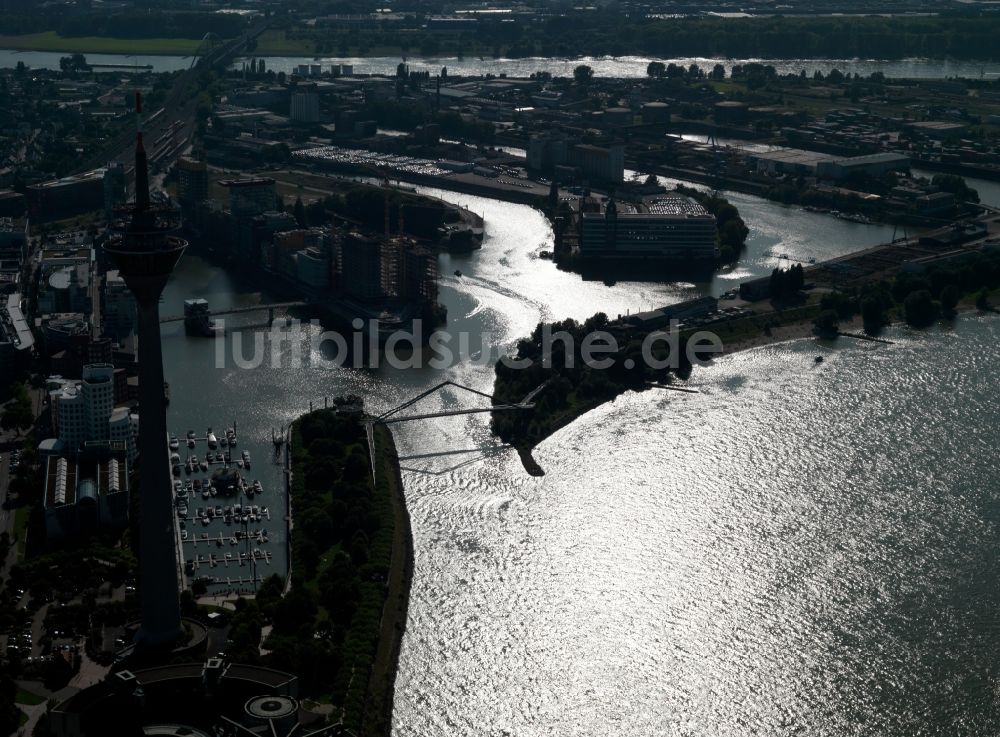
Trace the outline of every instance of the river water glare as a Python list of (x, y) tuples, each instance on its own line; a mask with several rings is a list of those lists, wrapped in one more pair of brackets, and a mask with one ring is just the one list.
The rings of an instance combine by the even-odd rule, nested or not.
[[(415, 572), (397, 682), (393, 724), (396, 737), (465, 736), (848, 735), (994, 734), (1000, 730), (998, 648), (997, 483), (1000, 405), (996, 390), (1000, 321), (965, 315), (953, 325), (925, 331), (889, 330), (894, 345), (801, 341), (734, 354), (695, 371), (691, 382), (701, 393), (631, 392), (579, 419), (540, 445), (535, 455), (547, 475), (534, 479), (489, 435), (488, 415), (457, 416), (395, 426), (415, 544)], [(650, 309), (704, 293), (721, 294), (745, 278), (770, 272), (784, 252), (793, 260), (823, 259), (891, 239), (892, 227), (859, 225), (731, 194), (753, 232), (740, 266), (703, 284), (587, 283), (537, 257), (553, 241), (543, 217), (526, 207), (429, 190), (484, 214), (488, 233), (482, 250), (468, 256), (441, 256), (441, 299), (449, 309), (448, 331), (492, 332), (507, 347), (541, 321)], [(492, 388), (492, 369), (469, 360), (446, 370), (345, 369), (316, 365), (300, 369), (215, 367), (215, 343), (170, 328), (164, 332), (165, 371), (172, 390), (169, 422), (173, 431), (241, 418), (241, 443), (266, 454), (270, 429), (284, 424), (326, 396), (360, 392), (371, 410), (387, 409), (446, 378), (485, 392)], [(167, 289), (163, 312), (179, 312), (182, 298), (205, 295), (214, 308), (262, 299), (237, 277), (188, 253)], [(450, 388), (416, 406), (423, 411), (482, 405), (483, 400)], [(262, 481), (277, 484), (279, 470), (261, 463)]]

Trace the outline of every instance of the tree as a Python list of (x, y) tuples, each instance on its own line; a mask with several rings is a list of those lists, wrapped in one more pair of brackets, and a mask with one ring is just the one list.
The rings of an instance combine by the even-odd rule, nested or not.
[(20, 722), (21, 712), (15, 705), (17, 686), (7, 673), (3, 671), (0, 675), (0, 734), (14, 734)]
[(34, 413), (30, 395), (26, 386), (21, 382), (15, 389), (13, 398), (3, 410), (2, 416), (0, 416), (0, 427), (6, 430), (15, 429), (19, 435), (21, 430), (29, 428), (34, 423)]
[(713, 80), (720, 81), (725, 80), (726, 68), (721, 64), (716, 64), (713, 68), (711, 75)]
[(593, 69), (587, 65), (579, 65), (574, 70), (574, 79), (578, 84), (585, 85), (589, 83), (593, 78)]
[(297, 197), (293, 207), (293, 215), (300, 228), (305, 228), (307, 224), (307, 214), (301, 196)]
[(861, 314), (865, 330), (870, 333), (876, 331), (886, 323), (886, 312), (882, 301), (874, 296), (867, 296), (861, 300)]
[(964, 202), (977, 203), (980, 201), (978, 191), (968, 186), (964, 178), (958, 175), (942, 174), (936, 174), (932, 179), (932, 185), (943, 191), (953, 194), (957, 200)]
[(929, 290), (923, 289), (909, 293), (904, 302), (904, 317), (907, 323), (915, 327), (924, 327), (932, 323), (937, 316), (937, 307)]
[(660, 182), (655, 174), (651, 174), (647, 176), (645, 182), (645, 186), (650, 187), (660, 187)]
[(818, 335), (825, 336), (835, 336), (839, 331), (839, 318), (836, 310), (825, 310), (818, 315), (814, 321), (814, 330)]
[(986, 311), (991, 311), (992, 307), (989, 299), (990, 293), (988, 289), (984, 288), (977, 294), (976, 303), (977, 310)]
[(646, 72), (649, 77), (656, 79), (661, 78), (665, 75), (666, 67), (664, 63), (659, 61), (651, 61), (647, 66)]
[(942, 290), (940, 296), (940, 302), (943, 313), (950, 317), (955, 315), (957, 306), (961, 297), (961, 293), (958, 287), (953, 284), (948, 284)]

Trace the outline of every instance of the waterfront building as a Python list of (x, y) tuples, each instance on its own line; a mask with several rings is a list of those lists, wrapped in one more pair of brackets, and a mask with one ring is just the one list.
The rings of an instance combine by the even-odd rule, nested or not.
[(404, 250), (400, 290), (400, 296), (412, 300), (424, 300), (430, 302), (436, 301), (437, 297), (438, 262), (437, 254), (421, 246), (415, 246)]
[(331, 261), (329, 253), (324, 254), (321, 250), (315, 247), (310, 247), (297, 252), (295, 256), (296, 260), (297, 278), (304, 285), (311, 288), (322, 289), (330, 286), (331, 280)]
[[(135, 161), (135, 202), (116, 224), (106, 247), (106, 251), (135, 297), (138, 310), (139, 368), (141, 417), (138, 448), (142, 485), (140, 532), (141, 628), (136, 637), (137, 645), (144, 648), (171, 647), (182, 635), (178, 595), (178, 574), (173, 527), (172, 480), (166, 444), (167, 436), (163, 368), (159, 318), (159, 301), (165, 285), (187, 244), (173, 233), (179, 225), (179, 212), (164, 208), (152, 208), (150, 201), (147, 159), (140, 130), (137, 135)], [(141, 99), (137, 97), (137, 111), (141, 112)], [(270, 187), (273, 203), (273, 179)]]
[(716, 219), (696, 203), (684, 195), (663, 195), (645, 199), (640, 203), (616, 203), (613, 199), (601, 204), (597, 211), (581, 213), (581, 257), (598, 259), (708, 261), (714, 260), (716, 252)]
[(343, 239), (341, 255), (342, 270), (340, 282), (343, 292), (348, 296), (364, 301), (376, 301), (384, 295), (382, 278), (383, 264), (382, 244), (378, 240), (364, 236), (356, 232), (351, 232)]

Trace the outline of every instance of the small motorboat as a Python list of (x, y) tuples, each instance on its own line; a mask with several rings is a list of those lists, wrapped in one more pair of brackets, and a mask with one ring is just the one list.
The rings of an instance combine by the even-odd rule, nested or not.
[(208, 428), (207, 435), (207, 440), (209, 448), (214, 450), (218, 445), (218, 441), (216, 437), (210, 428)]
[(177, 437), (172, 434), (169, 439), (169, 448), (172, 450), (177, 450), (179, 447), (179, 441)]

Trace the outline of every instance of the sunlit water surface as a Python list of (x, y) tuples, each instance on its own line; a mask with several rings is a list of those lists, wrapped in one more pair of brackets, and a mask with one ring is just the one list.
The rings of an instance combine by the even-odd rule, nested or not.
[[(515, 455), (492, 440), (484, 414), (396, 425), (415, 546), (415, 573), (396, 689), (394, 732), (399, 737), (449, 735), (904, 735), (996, 732), (997, 562), (996, 454), (1000, 408), (995, 389), (999, 324), (990, 318), (963, 317), (954, 327), (921, 333), (892, 329), (893, 346), (846, 341), (830, 347), (806, 341), (737, 354), (693, 374), (696, 396), (657, 392), (628, 394), (580, 419), (543, 443), (535, 453), (547, 476), (527, 477)], [(552, 239), (540, 215), (524, 207), (446, 194), (486, 214), (487, 240), (481, 253), (442, 259), (442, 300), (449, 307), (449, 331), (491, 332), (502, 346), (526, 334), (541, 320), (648, 309), (702, 293), (721, 293), (745, 277), (769, 272), (783, 252), (795, 259), (824, 258), (888, 239), (892, 228), (859, 226), (733, 194), (753, 230), (742, 266), (705, 284), (586, 283), (536, 256)], [(445, 371), (306, 367), (217, 368), (214, 341), (184, 337), (175, 327), (164, 338), (172, 426), (200, 428), (237, 415), (247, 446), (266, 452), (270, 430), (338, 392), (361, 392), (372, 410), (390, 407), (446, 378), (488, 392), (493, 370), (469, 360)], [(189, 254), (167, 291), (164, 312), (178, 311), (183, 296), (206, 296), (214, 306), (251, 302), (261, 297), (237, 278)], [(450, 388), (417, 406), (424, 410), (480, 405), (482, 400)], [(270, 480), (280, 478), (277, 468), (260, 466)]]

